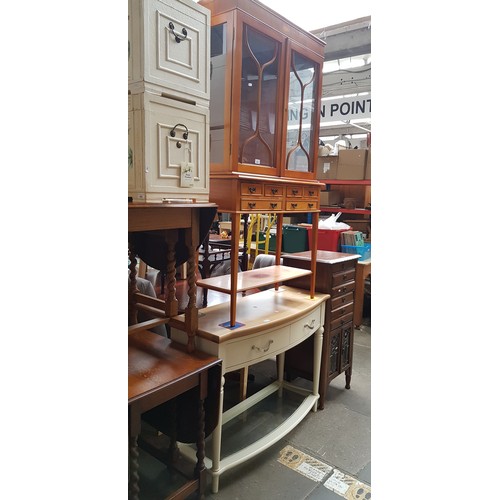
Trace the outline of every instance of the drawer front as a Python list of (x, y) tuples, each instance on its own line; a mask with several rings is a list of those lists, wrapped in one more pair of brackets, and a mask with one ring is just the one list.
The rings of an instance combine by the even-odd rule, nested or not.
[(316, 200), (306, 201), (302, 200), (300, 201), (288, 200), (287, 198), (286, 207), (286, 211), (303, 211), (318, 210), (318, 201)]
[(349, 260), (351, 261), (346, 261), (334, 264), (332, 267), (332, 274), (337, 274), (343, 272), (347, 270), (354, 269), (355, 271), (357, 260)]
[(225, 366), (225, 372), (230, 371), (232, 367), (258, 361), (260, 359), (266, 359), (283, 351), (290, 342), (290, 325), (261, 335), (253, 335), (248, 338), (244, 338), (238, 341), (227, 343), (224, 350), (223, 354)]
[(271, 185), (264, 185), (264, 195), (267, 196), (277, 196), (282, 197), (284, 193), (284, 189), (283, 186)]
[(243, 211), (259, 211), (264, 212), (281, 211), (284, 203), (280, 200), (272, 199), (242, 199), (240, 205), (240, 209)]
[(355, 269), (351, 269), (338, 273), (337, 273), (333, 275), (333, 286), (336, 287), (337, 285), (341, 285), (347, 283), (351, 281), (354, 281), (355, 277)]
[(298, 342), (306, 338), (316, 331), (322, 324), (321, 317), (321, 308), (319, 307), (305, 317), (291, 325), (291, 342)]
[(353, 292), (351, 292), (344, 295), (332, 299), (332, 311), (344, 306), (348, 305), (348, 304), (353, 302), (354, 298), (354, 296)]
[(355, 288), (355, 283), (354, 281), (350, 281), (350, 282), (339, 285), (333, 287), (330, 294), (333, 300), (334, 299), (348, 293), (354, 292)]
[(263, 194), (263, 185), (258, 183), (252, 183), (242, 182), (241, 185), (240, 193), (242, 197), (245, 196), (262, 196)]
[(332, 330), (345, 326), (353, 320), (353, 314), (352, 312), (336, 318), (333, 318), (330, 324), (330, 329)]
[(303, 197), (303, 187), (301, 186), (287, 186), (287, 188), (286, 193), (287, 197), (299, 197), (299, 198)]
[[(192, 106), (176, 100), (150, 94), (144, 93), (129, 96), (129, 166), (128, 171), (129, 187), (129, 195), (138, 201), (160, 201), (164, 198), (189, 198), (194, 197), (208, 201), (209, 183), (208, 162), (208, 109), (200, 106)], [(182, 174), (183, 168), (187, 169), (184, 176)]]
[(303, 189), (303, 196), (306, 197), (317, 198), (319, 197), (320, 189), (319, 187), (310, 187), (304, 186)]
[(341, 306), (337, 308), (332, 310), (331, 316), (332, 320), (345, 315), (349, 313), (353, 313), (354, 308), (354, 304), (355, 303), (351, 302), (349, 303)]
[(210, 95), (209, 63), (210, 59), (210, 33), (211, 15), (208, 9), (194, 2), (190, 4), (173, 0), (154, 0), (143, 2), (139, 0), (129, 0), (129, 84), (144, 81), (152, 84), (170, 94), (194, 99), (197, 102), (208, 102)]

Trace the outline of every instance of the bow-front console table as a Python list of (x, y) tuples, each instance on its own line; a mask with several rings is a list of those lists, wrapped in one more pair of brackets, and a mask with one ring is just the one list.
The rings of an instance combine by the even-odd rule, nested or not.
[[(244, 368), (276, 356), (278, 364), (278, 379), (243, 401), (223, 412), (224, 389), (221, 383), (219, 423), (212, 435), (212, 457), (205, 459), (212, 478), (212, 492), (217, 493), (219, 486), (219, 476), (225, 471), (247, 460), (268, 448), (297, 426), (311, 410), (316, 411), (319, 394), (318, 390), (319, 384), (325, 302), (330, 295), (316, 293), (312, 299), (308, 291), (281, 285), (277, 290), (271, 289), (243, 297), (238, 303), (238, 322), (235, 328), (227, 327), (228, 314), (230, 305), (226, 302), (203, 309), (200, 313), (195, 348), (222, 359), (222, 374)], [(221, 449), (224, 436), (224, 425), (277, 391), (281, 398), (284, 389), (300, 394), (304, 398), (296, 410), (269, 433), (245, 447), (226, 456), (222, 456)], [(312, 391), (304, 390), (284, 381), (284, 353), (314, 334), (313, 373)], [(179, 315), (171, 319), (171, 338), (177, 342), (186, 343), (185, 327), (186, 315)], [(181, 452), (195, 462), (196, 456), (192, 445), (179, 445)], [(268, 282), (273, 282), (272, 271), (265, 268), (262, 273), (271, 272)]]

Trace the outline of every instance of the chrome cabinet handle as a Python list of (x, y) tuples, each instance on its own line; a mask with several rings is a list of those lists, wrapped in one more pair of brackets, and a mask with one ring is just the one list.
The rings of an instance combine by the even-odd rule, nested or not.
[(312, 319), (309, 324), (305, 324), (304, 326), (310, 329), (314, 329), (315, 321), (315, 319)]
[(266, 348), (261, 348), (255, 345), (252, 345), (252, 349), (261, 352), (267, 352), (270, 348), (270, 347), (273, 342), (272, 338), (268, 343)]

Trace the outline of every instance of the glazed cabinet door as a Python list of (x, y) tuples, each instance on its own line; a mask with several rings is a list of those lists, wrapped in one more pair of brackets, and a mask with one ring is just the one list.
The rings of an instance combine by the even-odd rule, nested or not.
[(292, 40), (288, 40), (286, 91), (287, 105), (285, 109), (285, 130), (286, 136), (284, 158), (279, 176), (303, 179), (315, 179), (319, 137), (319, 127), (322, 74), (322, 59), (317, 55), (296, 44)]
[(282, 123), (283, 83), (283, 65), (284, 37), (271, 28), (263, 24), (255, 27), (255, 19), (240, 12), (235, 21), (230, 15), (213, 16), (211, 32), (211, 98), (210, 148), (212, 171), (230, 171), (277, 175), (279, 161)]

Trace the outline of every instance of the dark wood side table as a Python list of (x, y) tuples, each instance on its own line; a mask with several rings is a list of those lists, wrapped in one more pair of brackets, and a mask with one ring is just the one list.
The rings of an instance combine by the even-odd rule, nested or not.
[[(350, 388), (351, 379), (354, 335), (355, 287), (356, 267), (359, 256), (351, 254), (318, 250), (316, 264), (316, 292), (329, 293), (330, 299), (326, 302), (322, 355), (319, 388), (320, 399), (318, 408), (323, 410), (329, 382), (345, 371), (346, 389)], [(312, 381), (313, 368), (310, 361), (313, 346), (308, 338), (307, 340), (287, 352), (285, 358), (285, 371), (288, 377), (293, 377), (299, 376)], [(283, 255), (283, 265), (306, 269), (311, 269), (311, 253), (309, 251)], [(307, 276), (287, 282), (291, 286), (308, 289), (310, 285), (310, 278)]]
[(220, 398), (219, 394), (207, 394), (208, 371), (214, 369), (221, 370), (221, 360), (213, 356), (197, 351), (187, 354), (186, 347), (175, 343), (168, 339), (146, 330), (128, 335), (128, 398), (130, 467), (129, 498), (139, 500), (139, 487), (138, 438), (141, 428), (141, 417), (143, 413), (171, 400), (193, 388), (198, 387), (199, 391), (197, 427), (196, 432), (197, 461), (195, 467), (194, 477), (168, 498), (183, 498), (198, 490), (198, 498), (204, 498), (206, 483), (204, 422), (205, 422), (204, 400), (208, 397)]
[[(185, 313), (187, 318), (186, 331), (189, 339), (188, 352), (194, 351), (194, 342), (198, 321), (198, 311), (196, 305), (196, 250), (204, 239), (217, 212), (217, 206), (213, 203), (144, 203), (132, 202), (128, 204), (129, 275), (130, 279), (129, 294), (129, 333), (168, 322), (169, 318), (178, 314), (178, 302), (176, 298), (176, 267), (187, 261), (188, 302)], [(146, 296), (138, 292), (136, 281), (137, 256), (148, 265), (166, 274), (167, 288), (166, 296), (164, 301)], [(157, 318), (145, 325), (137, 324), (137, 312), (139, 308), (148, 312)]]

